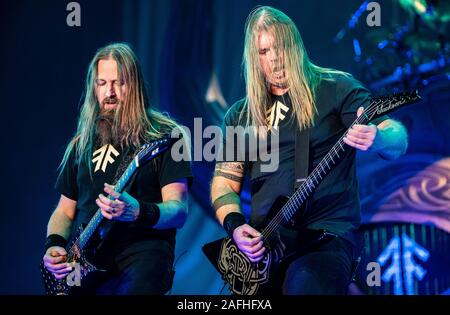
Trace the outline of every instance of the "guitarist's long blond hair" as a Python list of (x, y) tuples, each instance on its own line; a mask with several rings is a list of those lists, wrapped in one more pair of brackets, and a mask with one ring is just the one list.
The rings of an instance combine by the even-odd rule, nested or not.
[(76, 133), (68, 145), (59, 168), (64, 166), (75, 147), (77, 160), (84, 159), (91, 170), (90, 160), (95, 139), (95, 123), (100, 111), (100, 106), (95, 93), (95, 81), (97, 77), (97, 67), (100, 60), (114, 59), (117, 63), (118, 76), (126, 82), (128, 90), (123, 101), (116, 109), (112, 131), (112, 135), (122, 148), (130, 146), (137, 148), (144, 143), (160, 138), (177, 126), (175, 122), (165, 115), (151, 108), (144, 84), (143, 76), (136, 56), (128, 44), (122, 43), (114, 43), (99, 49), (90, 63), (85, 84), (84, 101), (82, 105)]
[[(245, 121), (247, 126), (269, 127), (266, 117), (266, 112), (270, 105), (270, 90), (261, 68), (259, 60), (258, 37), (261, 32), (269, 32), (275, 39), (277, 47), (280, 47), (281, 58), (284, 63), (284, 69), (287, 76), (287, 83), (295, 117), (300, 128), (311, 127), (314, 123), (314, 116), (316, 112), (315, 101), (315, 91), (321, 79), (329, 74), (338, 74), (349, 76), (349, 74), (333, 69), (319, 67), (311, 62), (304, 47), (299, 31), (291, 19), (281, 11), (267, 6), (255, 8), (250, 14), (246, 23), (245, 40), (242, 66), (246, 85), (247, 96), (245, 102), (246, 109), (241, 112), (241, 118)], [(242, 116), (246, 113), (246, 118)]]

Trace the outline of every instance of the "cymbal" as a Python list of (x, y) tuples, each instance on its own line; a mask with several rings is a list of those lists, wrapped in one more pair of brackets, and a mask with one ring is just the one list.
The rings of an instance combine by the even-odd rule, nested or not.
[(420, 0), (399, 0), (400, 6), (404, 8), (407, 11), (416, 13), (420, 16), (427, 21), (439, 21), (445, 23), (450, 21), (450, 0), (436, 0), (432, 1)]

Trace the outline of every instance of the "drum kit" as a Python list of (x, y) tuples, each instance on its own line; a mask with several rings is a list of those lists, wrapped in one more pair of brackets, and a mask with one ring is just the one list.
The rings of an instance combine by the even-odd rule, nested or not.
[[(391, 0), (382, 2), (382, 15), (386, 15), (381, 26), (367, 28), (363, 20), (368, 1), (364, 1), (351, 17), (347, 24), (334, 38), (334, 42), (339, 44), (345, 35), (350, 38), (353, 45), (355, 68), (352, 72), (371, 89), (374, 95), (418, 89), (425, 102), (421, 107), (403, 114), (402, 118), (409, 117), (413, 127), (421, 126), (421, 133), (427, 132), (434, 135), (444, 143), (448, 143), (448, 131), (439, 133), (440, 128), (447, 130), (450, 125), (450, 119), (447, 113), (450, 111), (450, 0)], [(364, 220), (360, 230), (366, 240), (357, 274), (355, 292), (370, 294), (418, 294), (422, 295), (435, 294), (450, 294), (450, 278), (445, 268), (450, 262), (450, 231), (435, 224), (426, 224), (415, 220), (407, 204), (403, 208), (404, 220), (398, 220), (398, 213), (383, 212), (383, 220)], [(362, 204), (362, 213), (369, 212), (374, 215), (382, 212), (378, 205)], [(410, 150), (409, 155), (428, 153), (436, 149), (417, 145), (415, 150)], [(409, 130), (411, 134), (411, 142), (424, 140), (413, 135), (420, 135)], [(440, 178), (446, 182), (450, 179), (450, 174), (446, 171)], [(371, 277), (376, 274), (378, 266), (380, 280), (378, 284)], [(450, 204), (448, 195), (443, 194), (442, 203)], [(433, 130), (426, 126), (427, 117), (431, 118)], [(427, 209), (420, 204), (413, 205), (425, 213)], [(445, 156), (449, 151), (443, 146), (439, 152)], [(399, 169), (398, 176), (405, 176)]]
[(353, 35), (353, 49), (355, 54), (356, 72), (361, 80), (367, 83), (374, 93), (378, 91), (387, 92), (395, 92), (403, 90), (420, 89), (431, 81), (440, 80), (450, 80), (450, 0), (392, 0), (391, 3), (383, 2), (382, 15), (394, 15), (388, 19), (384, 19), (382, 26), (367, 28), (362, 21), (358, 24), (358, 20), (363, 20), (363, 10), (369, 1), (365, 1), (351, 17), (346, 26), (334, 38), (335, 43), (339, 42), (346, 34)]

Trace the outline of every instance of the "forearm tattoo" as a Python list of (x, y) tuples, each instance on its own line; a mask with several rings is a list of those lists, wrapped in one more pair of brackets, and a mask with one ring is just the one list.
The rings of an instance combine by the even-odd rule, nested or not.
[(234, 192), (231, 192), (221, 196), (218, 198), (213, 202), (213, 206), (215, 210), (216, 211), (223, 206), (232, 204), (239, 205), (240, 205), (240, 198), (238, 194)]
[(226, 178), (237, 182), (241, 182), (242, 178), (242, 177), (234, 175), (234, 174), (229, 173), (225, 173), (219, 170), (217, 170), (214, 172), (214, 176), (221, 176)]
[(244, 165), (243, 163), (235, 162), (228, 162), (224, 163), (219, 163), (217, 164), (215, 169), (214, 176), (221, 176), (234, 181), (238, 182), (242, 182), (242, 178), (243, 178), (245, 174), (245, 170)]
[(218, 163), (216, 167), (216, 171), (218, 169), (225, 171), (223, 170), (228, 170), (241, 173), (244, 173), (244, 163), (238, 162), (221, 162), (223, 163)]

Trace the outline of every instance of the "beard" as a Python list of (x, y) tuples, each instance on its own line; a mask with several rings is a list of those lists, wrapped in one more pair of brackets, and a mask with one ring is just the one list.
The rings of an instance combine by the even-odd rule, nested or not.
[(117, 124), (115, 124), (116, 118), (116, 108), (109, 109), (105, 109), (105, 104), (115, 104), (119, 105), (120, 101), (116, 98), (105, 98), (102, 102), (102, 104), (99, 115), (96, 119), (96, 133), (97, 145), (102, 146), (106, 144), (112, 144), (116, 146), (120, 140), (120, 136), (122, 133), (117, 130)]
[(96, 133), (97, 143), (101, 146), (107, 144), (111, 144), (113, 141), (113, 136), (114, 114), (114, 110), (102, 110), (96, 120)]

